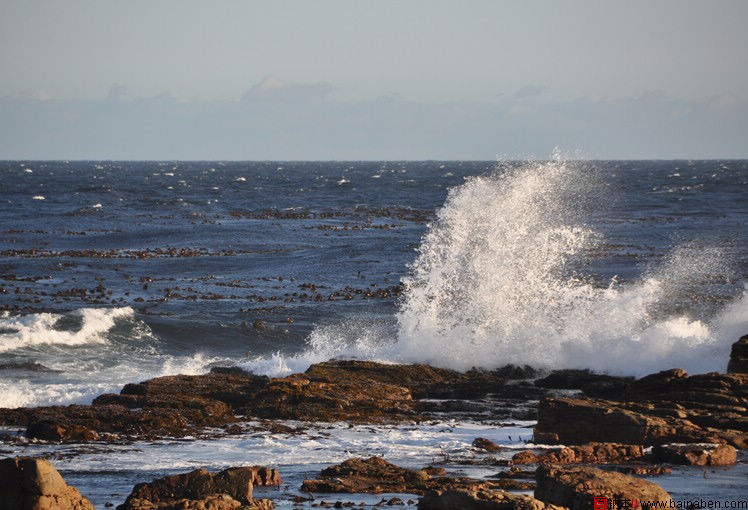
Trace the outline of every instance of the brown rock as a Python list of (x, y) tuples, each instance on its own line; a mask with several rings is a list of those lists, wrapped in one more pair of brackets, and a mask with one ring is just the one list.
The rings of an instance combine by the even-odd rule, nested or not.
[(613, 466), (612, 469), (619, 472), (630, 475), (645, 476), (658, 476), (664, 474), (671, 474), (673, 469), (660, 465), (635, 465), (633, 466)]
[(528, 464), (534, 464), (539, 462), (540, 458), (533, 452), (529, 450), (519, 452), (512, 457), (511, 462), (513, 465)]
[(0, 501), (3, 509), (12, 510), (24, 510), (28, 509), (41, 510), (94, 510), (93, 505), (74, 488), (67, 485), (64, 480), (49, 461), (42, 459), (23, 457), (0, 459)]
[[(701, 411), (690, 412), (680, 404), (651, 402), (621, 402), (593, 399), (551, 398), (540, 401), (537, 424), (534, 430), (535, 443), (547, 443), (583, 444), (589, 442), (616, 442), (626, 444), (654, 445), (672, 442), (703, 442), (726, 443), (741, 448), (748, 446), (748, 438), (743, 431), (696, 425), (693, 420), (706, 413)], [(731, 418), (725, 413), (726, 425), (741, 426), (742, 414)], [(746, 409), (732, 408), (737, 412), (745, 413)]]
[(744, 335), (736, 342), (732, 345), (730, 359), (727, 368), (727, 373), (740, 373), (744, 374), (748, 373), (748, 335)]
[(535, 385), (543, 388), (564, 389), (581, 389), (586, 395), (598, 398), (616, 398), (622, 395), (625, 390), (634, 379), (633, 377), (624, 377), (612, 376), (604, 374), (597, 374), (586, 369), (582, 370), (576, 369), (555, 370), (545, 377), (535, 381)]
[(656, 462), (664, 462), (674, 464), (694, 465), (705, 466), (719, 466), (736, 464), (737, 458), (737, 452), (735, 448), (729, 445), (683, 444), (666, 444), (653, 447), (652, 456)]
[(547, 504), (530, 496), (507, 493), (503, 491), (483, 490), (452, 489), (444, 491), (428, 491), (419, 501), (418, 510), (547, 510), (560, 510), (560, 507), (551, 504)]
[(579, 463), (592, 464), (619, 463), (639, 459), (644, 456), (644, 450), (642, 446), (636, 445), (627, 445), (612, 443), (588, 443), (590, 444), (562, 448), (548, 451), (539, 456), (529, 450), (517, 453), (512, 459), (512, 464), (529, 464), (533, 463), (564, 464)]
[(494, 442), (486, 438), (480, 437), (472, 441), (472, 446), (477, 449), (484, 450), (490, 452), (495, 452), (501, 450), (502, 448), (494, 443)]
[(282, 483), (278, 471), (257, 466), (230, 468), (214, 474), (204, 469), (199, 469), (188, 473), (161, 478), (148, 483), (137, 484), (124, 504), (119, 506), (117, 510), (144, 510), (150, 508), (166, 509), (177, 508), (209, 508), (208, 503), (213, 501), (217, 509), (232, 509), (240, 506), (251, 508), (273, 508), (272, 504), (263, 500), (256, 500), (252, 498), (254, 482), (259, 477), (264, 484), (271, 482)]
[(609, 498), (608, 508), (623, 508), (615, 503), (628, 499), (631, 508), (637, 508), (631, 500), (641, 501), (655, 501), (668, 502), (672, 499), (669, 494), (656, 484), (645, 480), (618, 473), (582, 466), (563, 468), (553, 466), (541, 465), (537, 471), (537, 485), (535, 491), (535, 497), (545, 502), (565, 506), (573, 510), (593, 510), (593, 498), (600, 497)]
[(339, 465), (332, 466), (322, 471), (318, 479), (304, 481), (301, 490), (307, 492), (330, 493), (399, 493), (422, 494), (428, 490), (466, 489), (473, 490), (497, 490), (503, 488), (526, 490), (532, 488), (532, 483), (512, 480), (502, 480), (490, 481), (456, 477), (433, 477), (425, 470), (413, 470), (402, 468), (377, 457), (372, 457), (368, 459), (352, 458)]

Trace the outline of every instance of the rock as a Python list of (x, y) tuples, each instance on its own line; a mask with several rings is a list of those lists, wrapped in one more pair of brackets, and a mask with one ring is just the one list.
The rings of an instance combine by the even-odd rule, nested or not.
[[(676, 402), (622, 402), (594, 399), (548, 398), (541, 401), (538, 410), (538, 421), (534, 431), (534, 442), (552, 444), (562, 443), (571, 445), (592, 442), (614, 442), (626, 444), (639, 444), (647, 446), (672, 442), (682, 442), (686, 443), (703, 442), (730, 444), (738, 448), (747, 448), (748, 442), (747, 433), (727, 427), (744, 427), (746, 408), (735, 406), (724, 412), (721, 421), (709, 415), (714, 412), (696, 408), (691, 410)], [(696, 425), (697, 420), (704, 424), (723, 425), (723, 428)]]
[(368, 459), (355, 458), (349, 459), (339, 465), (331, 466), (321, 471), (319, 479), (303, 481), (302, 492), (341, 493), (420, 493), (426, 489), (427, 481), (432, 477), (423, 470), (409, 470), (390, 463), (379, 457), (372, 457)]
[(268, 500), (254, 500), (252, 495), (256, 479), (260, 481), (257, 485), (283, 482), (276, 470), (255, 466), (230, 468), (214, 474), (204, 469), (199, 469), (188, 473), (161, 478), (148, 483), (142, 483), (135, 486), (123, 505), (118, 506), (117, 510), (143, 510), (151, 508), (167, 509), (176, 508), (210, 508), (209, 504), (214, 504), (217, 510), (238, 508), (275, 508)]
[(368, 459), (352, 458), (338, 465), (332, 466), (322, 471), (319, 478), (304, 481), (301, 490), (305, 492), (328, 493), (397, 493), (422, 494), (429, 490), (465, 489), (476, 490), (480, 489), (495, 490), (506, 488), (525, 490), (532, 488), (532, 483), (512, 480), (503, 480), (489, 481), (458, 477), (432, 477), (427, 470), (413, 470), (402, 468), (377, 457), (372, 457)]
[(417, 509), (422, 510), (543, 510), (560, 510), (560, 507), (545, 503), (532, 497), (524, 495), (507, 493), (503, 491), (483, 490), (452, 489), (444, 491), (428, 491), (419, 501)]
[(42, 420), (30, 423), (26, 432), (26, 437), (58, 442), (63, 441), (78, 442), (95, 441), (99, 439), (99, 434), (81, 425), (72, 425), (64, 426), (53, 421)]
[(748, 335), (744, 335), (736, 342), (732, 345), (730, 359), (727, 368), (727, 373), (739, 373), (744, 374), (748, 373)]
[(521, 464), (539, 463), (554, 464), (568, 464), (577, 463), (594, 464), (619, 463), (644, 458), (644, 448), (639, 445), (628, 445), (613, 443), (588, 443), (590, 444), (569, 447), (548, 451), (539, 456), (530, 450), (517, 453), (512, 458), (512, 464), (516, 465)]
[(502, 448), (494, 443), (494, 442), (486, 438), (480, 437), (472, 441), (472, 446), (477, 449), (484, 450), (490, 452), (495, 452), (501, 450)]
[[(322, 422), (344, 421), (360, 423), (388, 423), (425, 420), (430, 412), (480, 415), (488, 410), (505, 409), (509, 416), (534, 419), (535, 411), (519, 404), (542, 397), (546, 391), (524, 382), (505, 384), (505, 380), (534, 376), (534, 371), (528, 367), (507, 366), (493, 371), (473, 370), (464, 373), (422, 365), (395, 365), (370, 362), (336, 360), (310, 366), (306, 373), (271, 379), (251, 374), (237, 367), (217, 367), (207, 374), (166, 376), (126, 385), (119, 394), (98, 395), (91, 405), (53, 406), (34, 408), (4, 409), (0, 413), (0, 425), (26, 426), (28, 437), (53, 441), (76, 442), (95, 441), (99, 437), (115, 440), (117, 434), (144, 440), (192, 435), (203, 432), (206, 427), (227, 429), (240, 415), (258, 419), (286, 419)], [(454, 406), (434, 406), (434, 400), (419, 402), (418, 398), (481, 398), (492, 395), (491, 405), (501, 398), (501, 405), (492, 407), (485, 403), (466, 410), (464, 403)]]
[(645, 476), (658, 476), (664, 474), (671, 474), (672, 470), (671, 468), (659, 465), (637, 465), (633, 466), (613, 466), (612, 469), (619, 472), (630, 475)]
[(737, 452), (735, 448), (729, 445), (707, 444), (667, 444), (655, 446), (652, 451), (652, 456), (655, 461), (676, 464), (706, 466), (722, 466), (735, 464), (737, 460)]
[(74, 488), (68, 485), (49, 461), (43, 459), (23, 457), (7, 458), (0, 460), (0, 500), (2, 508), (8, 510), (94, 510), (93, 505)]
[[(668, 504), (672, 499), (668, 493), (658, 485), (648, 481), (619, 473), (581, 466), (562, 468), (555, 466), (541, 465), (537, 471), (537, 485), (534, 494), (536, 498), (548, 503), (564, 506), (574, 510), (594, 510), (593, 499), (599, 497), (608, 498), (611, 502), (620, 504), (608, 504), (609, 509), (615, 507), (622, 508), (622, 500), (628, 500), (629, 508), (637, 508), (643, 502), (651, 502), (658, 501)], [(635, 504), (634, 500), (640, 504)]]
[(540, 462), (540, 458), (533, 452), (529, 450), (519, 452), (512, 457), (511, 462), (513, 465), (528, 464), (534, 464)]
[(614, 398), (622, 394), (626, 387), (635, 379), (632, 377), (624, 377), (612, 376), (604, 374), (597, 374), (587, 369), (565, 369), (553, 371), (547, 376), (535, 381), (535, 385), (543, 388), (562, 389), (579, 389), (589, 396), (604, 398)]

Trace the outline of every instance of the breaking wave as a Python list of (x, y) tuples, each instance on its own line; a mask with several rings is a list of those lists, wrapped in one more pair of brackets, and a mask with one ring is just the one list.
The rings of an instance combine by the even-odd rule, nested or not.
[[(186, 355), (177, 352), (165, 353), (162, 341), (154, 335), (147, 324), (138, 318), (131, 307), (117, 308), (82, 308), (65, 314), (49, 313), (37, 313), (22, 315), (0, 314), (0, 365), (7, 364), (0, 372), (0, 407), (14, 407), (77, 403), (88, 403), (97, 395), (107, 392), (118, 392), (124, 384), (163, 375), (204, 373), (213, 364), (231, 364), (230, 360), (198, 352)], [(26, 371), (13, 369), (13, 363), (39, 363), (53, 371)]]
[(731, 343), (748, 331), (748, 300), (744, 291), (721, 309), (705, 312), (699, 297), (699, 289), (729, 273), (730, 261), (722, 249), (687, 242), (669, 253), (658, 267), (648, 269), (637, 281), (619, 283), (616, 278), (602, 284), (583, 271), (586, 260), (604, 238), (585, 222), (600, 199), (600, 178), (591, 166), (558, 158), (544, 162), (532, 162), (471, 179), (452, 189), (422, 241), (408, 278), (404, 278), (405, 293), (396, 317), (363, 322), (359, 319), (317, 328), (308, 340), (308, 349), (298, 355), (255, 359), (246, 364), (247, 368), (276, 375), (302, 370), (310, 364), (337, 356), (400, 362), (421, 362), (463, 370), (475, 366), (490, 368), (511, 363), (553, 368), (580, 367), (615, 373), (639, 375), (678, 366), (695, 373), (725, 369)]
[(42, 344), (61, 345), (69, 346), (107, 342), (106, 333), (114, 327), (117, 320), (123, 318), (134, 318), (134, 311), (129, 306), (120, 308), (85, 308), (79, 309), (69, 314), (39, 313), (24, 315), (12, 316), (8, 314), (0, 317), (0, 352), (4, 352)]

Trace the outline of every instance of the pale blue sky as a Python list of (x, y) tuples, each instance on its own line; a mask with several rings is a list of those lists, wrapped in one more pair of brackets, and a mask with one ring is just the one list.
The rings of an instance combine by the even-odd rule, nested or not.
[(422, 158), (491, 159), (496, 156), (548, 155), (555, 145), (593, 157), (748, 157), (748, 57), (748, 1), (404, 1), (140, 1), (71, 1), (1, 0), (0, 10), (0, 158), (116, 158), (363, 159)]

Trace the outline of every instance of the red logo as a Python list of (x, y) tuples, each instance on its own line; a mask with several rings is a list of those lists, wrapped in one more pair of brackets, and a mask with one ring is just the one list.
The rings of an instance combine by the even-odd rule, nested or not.
[(608, 499), (604, 497), (594, 497), (593, 500), (593, 510), (607, 510), (608, 508)]

